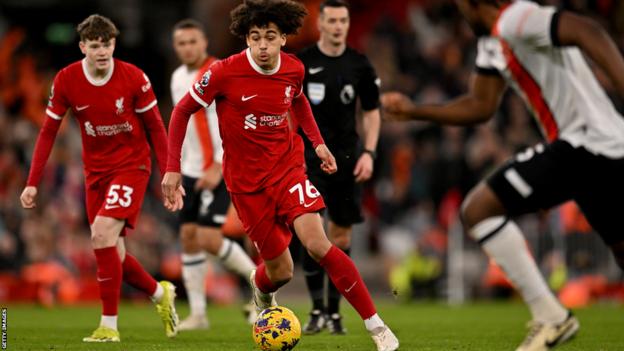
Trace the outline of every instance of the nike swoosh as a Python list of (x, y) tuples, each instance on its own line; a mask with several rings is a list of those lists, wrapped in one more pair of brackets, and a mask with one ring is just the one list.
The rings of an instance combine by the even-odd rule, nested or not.
[(257, 96), (259, 94), (254, 94), (256, 95), (249, 96), (247, 97), (243, 95), (241, 98), (242, 101), (247, 101)]
[(306, 203), (304, 203), (304, 207), (307, 208), (308, 208), (315, 204), (318, 200), (317, 198), (316, 200), (315, 200), (312, 202), (308, 204)]
[(345, 289), (345, 292), (348, 293), (352, 290), (357, 283), (357, 281), (355, 281), (349, 288)]
[(76, 111), (81, 111), (86, 109), (90, 107), (90, 105), (85, 105), (83, 106), (76, 106)]
[(109, 204), (105, 205), (105, 209), (108, 209), (106, 210), (111, 209), (117, 208), (121, 207), (118, 205), (107, 205)]
[(568, 323), (562, 331), (561, 329), (559, 336), (553, 340), (547, 341), (546, 341), (545, 345), (549, 348), (551, 348), (559, 344), (560, 340), (567, 334), (568, 330), (569, 330), (573, 327), (573, 323)]
[(97, 281), (100, 282), (107, 281), (112, 279), (112, 277), (108, 278), (101, 278), (97, 277)]
[(314, 75), (324, 70), (324, 67), (314, 67), (316, 68), (311, 68), (307, 71), (309, 71), (309, 74)]

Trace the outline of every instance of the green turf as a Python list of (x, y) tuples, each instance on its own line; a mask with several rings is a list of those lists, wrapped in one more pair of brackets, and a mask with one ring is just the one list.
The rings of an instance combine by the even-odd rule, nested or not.
[[(177, 338), (170, 340), (166, 338), (159, 320), (152, 306), (146, 304), (120, 306), (120, 327), (122, 342), (118, 344), (84, 344), (80, 340), (94, 329), (99, 319), (97, 306), (48, 309), (24, 305), (8, 306), (8, 350), (124, 350), (133, 351), (156, 350), (254, 350), (250, 327), (245, 323), (238, 307), (209, 307), (209, 315), (212, 325), (209, 331), (181, 333)], [(514, 350), (525, 334), (524, 326), (528, 317), (526, 309), (521, 304), (476, 304), (453, 308), (433, 303), (402, 304), (386, 303), (380, 305), (380, 314), (393, 329), (401, 341), (401, 350)], [(624, 349), (624, 309), (620, 306), (596, 306), (576, 311), (581, 323), (581, 331), (577, 338), (556, 350), (610, 351)], [(348, 334), (344, 336), (332, 336), (326, 332), (316, 336), (304, 336), (295, 350), (320, 350), (373, 351), (374, 347), (357, 315), (349, 307), (345, 317)], [(305, 319), (305, 304), (289, 305), (301, 319)], [(179, 307), (182, 316), (187, 312), (182, 302)]]

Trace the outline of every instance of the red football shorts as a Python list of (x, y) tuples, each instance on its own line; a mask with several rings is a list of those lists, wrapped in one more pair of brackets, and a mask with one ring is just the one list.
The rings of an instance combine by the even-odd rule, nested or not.
[(231, 194), (231, 198), (241, 220), (243, 227), (264, 260), (271, 260), (282, 254), (287, 248), (293, 235), (289, 229), (295, 219), (302, 214), (319, 212), (326, 207), (320, 194), (307, 178), (303, 167), (299, 167), (290, 171), (285, 177), (275, 184), (255, 193), (243, 194)]
[[(87, 181), (86, 192), (86, 201), (88, 220), (91, 225), (94, 221), (96, 216), (102, 216), (125, 220), (125, 227), (126, 227), (133, 229), (140, 211), (149, 179), (149, 173), (145, 171), (138, 171), (124, 171), (97, 179), (92, 182)], [(121, 233), (125, 235), (125, 228)]]

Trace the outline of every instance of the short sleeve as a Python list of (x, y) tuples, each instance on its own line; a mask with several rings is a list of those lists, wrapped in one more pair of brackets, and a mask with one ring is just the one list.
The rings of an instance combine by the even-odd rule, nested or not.
[(205, 108), (209, 106), (219, 94), (220, 90), (219, 86), (221, 82), (223, 74), (223, 61), (218, 61), (211, 65), (195, 83), (191, 87), (189, 91), (191, 97)]
[(380, 80), (377, 76), (375, 70), (366, 57), (362, 56), (363, 60), (361, 71), (361, 78), (358, 89), (359, 90), (360, 102), (363, 110), (368, 111), (378, 108), (380, 104), (379, 99), (379, 95)]
[(143, 71), (138, 70), (138, 76), (136, 80), (138, 84), (138, 87), (136, 91), (135, 106), (135, 112), (139, 113), (143, 113), (151, 109), (157, 104), (157, 100), (153, 91), (151, 83), (147, 75)]
[(556, 44), (553, 40), (553, 34), (552, 25), (554, 16), (556, 26), (556, 9), (553, 7), (542, 7), (532, 3), (519, 2), (508, 9), (502, 16), (498, 26), (499, 33), (500, 37), (506, 40), (513, 41), (519, 40), (537, 47), (547, 47)]
[(483, 37), (479, 39), (477, 45), (476, 68), (477, 73), (483, 75), (501, 75), (496, 67), (496, 62), (498, 54), (500, 51), (500, 44), (497, 38), (491, 37)]
[(50, 92), (48, 103), (46, 110), (46, 114), (50, 117), (57, 120), (61, 120), (67, 111), (70, 105), (67, 98), (66, 89), (67, 87), (65, 82), (66, 70), (64, 69), (57, 74), (51, 87)]

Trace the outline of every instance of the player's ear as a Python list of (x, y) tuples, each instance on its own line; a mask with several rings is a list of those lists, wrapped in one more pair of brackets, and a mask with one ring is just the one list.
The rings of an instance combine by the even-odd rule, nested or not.
[(83, 41), (79, 41), (79, 47), (82, 53), (82, 54), (86, 55), (86, 45)]
[(282, 34), (281, 37), (281, 45), (283, 48), (286, 44), (286, 42), (287, 36), (284, 34)]
[(250, 42), (249, 35), (246, 35), (245, 40), (246, 38), (246, 42), (248, 48), (249, 47), (251, 46)]

